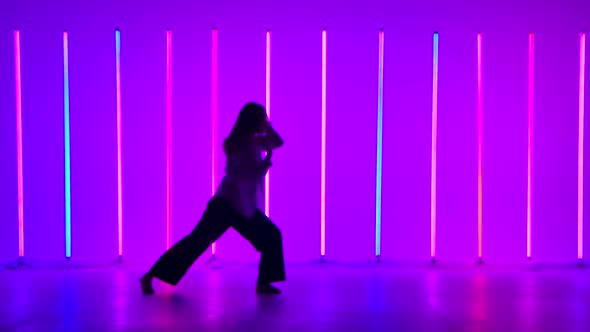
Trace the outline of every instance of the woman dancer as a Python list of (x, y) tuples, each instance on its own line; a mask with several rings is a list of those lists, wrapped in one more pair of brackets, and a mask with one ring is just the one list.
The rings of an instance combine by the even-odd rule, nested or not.
[[(192, 232), (166, 251), (155, 264), (140, 280), (143, 294), (153, 294), (152, 280), (156, 278), (172, 285), (176, 285), (199, 256), (231, 226), (252, 244), (261, 254), (256, 292), (263, 294), (277, 294), (281, 291), (270, 284), (285, 280), (285, 272), (281, 232), (266, 215), (257, 208), (257, 188), (262, 185), (264, 177), (271, 166), (273, 150), (283, 145), (283, 140), (268, 122), (264, 107), (256, 103), (248, 103), (243, 107), (231, 132), (224, 142), (224, 149), (226, 156), (226, 173), (216, 193), (209, 203), (201, 219)], [(263, 160), (262, 153), (267, 152)]]

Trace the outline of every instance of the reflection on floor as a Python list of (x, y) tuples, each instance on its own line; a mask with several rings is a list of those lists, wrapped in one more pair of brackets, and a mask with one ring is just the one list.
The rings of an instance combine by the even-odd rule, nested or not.
[(278, 285), (285, 291), (279, 296), (257, 296), (254, 291), (257, 270), (256, 266), (227, 264), (214, 269), (202, 265), (190, 271), (176, 288), (155, 282), (156, 296), (141, 296), (138, 280), (144, 268), (129, 265), (92, 267), (29, 267), (0, 270), (0, 331), (17, 331), (537, 331), (590, 331), (590, 270), (573, 267), (536, 267), (504, 268), (484, 266), (457, 267), (403, 266), (387, 264), (361, 264), (310, 263), (288, 266), (288, 282)]

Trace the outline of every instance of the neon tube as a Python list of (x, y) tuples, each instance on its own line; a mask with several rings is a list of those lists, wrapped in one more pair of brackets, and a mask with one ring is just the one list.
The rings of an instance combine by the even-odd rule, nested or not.
[(166, 160), (167, 161), (166, 166), (166, 249), (170, 249), (171, 237), (171, 187), (172, 145), (172, 30), (166, 30), (167, 44), (167, 52), (166, 61), (167, 65), (166, 70), (167, 77), (166, 82), (166, 140), (166, 151), (167, 155)]
[(326, 192), (326, 184), (325, 186), (326, 178), (326, 82), (327, 48), (327, 32), (324, 28), (322, 32), (322, 126), (321, 165), (321, 235), (321, 244), (321, 257), (325, 256), (325, 214), (326, 206), (325, 202)]
[(20, 35), (20, 31), (15, 29), (14, 34), (15, 77), (16, 91), (16, 110), (17, 154), (18, 198), (18, 225), (19, 247), (19, 258), (24, 258), (24, 203), (23, 168), (22, 137), (22, 92), (21, 69), (21, 58)]
[(434, 33), (433, 38), (433, 77), (432, 100), (432, 132), (431, 137), (432, 141), (431, 146), (431, 258), (435, 259), (436, 253), (436, 177), (437, 173), (436, 169), (437, 153), (437, 120), (438, 98), (438, 45), (439, 37), (438, 33)]
[(579, 124), (578, 147), (578, 231), (578, 259), (583, 260), (583, 174), (584, 176), (583, 167), (583, 161), (584, 157), (583, 153), (584, 149), (583, 142), (584, 144), (584, 114), (585, 70), (585, 48), (586, 34), (582, 33), (580, 36), (580, 65), (579, 88)]
[(63, 32), (63, 39), (64, 81), (64, 136), (65, 154), (64, 152), (65, 160), (65, 250), (66, 258), (71, 258), (71, 183), (70, 172), (71, 174), (70, 165), (70, 130), (69, 111), (70, 113), (69, 97), (68, 46), (68, 36), (67, 32)]
[(529, 32), (529, 45), (528, 90), (528, 119), (527, 158), (527, 258), (531, 259), (532, 255), (531, 244), (532, 214), (532, 148), (533, 130), (534, 96), (534, 34)]
[(122, 159), (121, 136), (121, 88), (120, 65), (120, 31), (116, 29), (115, 34), (116, 62), (116, 90), (117, 130), (117, 170), (118, 216), (118, 252), (120, 258), (123, 254), (123, 232), (122, 193)]
[(383, 84), (384, 40), (384, 32), (382, 29), (379, 33), (378, 66), (378, 98), (377, 121), (377, 168), (376, 191), (376, 249), (376, 257), (380, 257), (381, 251), (381, 228), (382, 190), (382, 143), (383, 121)]
[[(217, 29), (213, 29), (212, 32), (212, 196), (215, 195), (216, 187), (216, 154), (215, 152), (217, 147), (218, 125), (217, 123), (218, 119), (218, 33)], [(211, 246), (212, 251), (212, 255), (216, 255), (217, 243), (215, 242)]]
[(482, 161), (483, 121), (483, 112), (482, 79), (482, 34), (478, 32), (477, 39), (477, 61), (478, 105), (477, 122), (478, 120), (478, 257), (481, 262), (482, 259), (482, 210), (483, 206), (482, 193)]
[[(267, 30), (266, 35), (266, 109), (269, 120), (270, 118), (270, 78), (271, 56), (271, 32)], [(265, 177), (265, 213), (269, 218), (270, 214), (270, 168)]]

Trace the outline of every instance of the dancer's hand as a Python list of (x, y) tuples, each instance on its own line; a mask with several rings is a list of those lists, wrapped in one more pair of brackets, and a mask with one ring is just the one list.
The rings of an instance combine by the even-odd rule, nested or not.
[(266, 158), (268, 158), (270, 160), (272, 158), (273, 150), (271, 146), (267, 144), (265, 148), (266, 152)]
[(272, 160), (271, 162), (272, 154), (272, 149), (268, 150), (267, 149), (267, 153), (265, 157), (261, 162), (258, 167), (258, 174), (259, 176), (263, 176), (267, 173), (268, 169), (272, 166)]
[(265, 139), (268, 145), (273, 149), (275, 149), (281, 147), (284, 143), (283, 139), (279, 136), (279, 134), (275, 131), (270, 122), (269, 122), (266, 128), (265, 135)]

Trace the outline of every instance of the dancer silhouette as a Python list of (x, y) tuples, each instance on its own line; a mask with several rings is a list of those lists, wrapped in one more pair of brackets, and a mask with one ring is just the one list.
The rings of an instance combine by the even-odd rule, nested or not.
[[(277, 226), (262, 212), (257, 207), (257, 194), (258, 186), (262, 186), (264, 177), (271, 166), (273, 150), (283, 145), (283, 140), (269, 123), (264, 107), (256, 103), (248, 103), (243, 107), (231, 132), (224, 142), (224, 149), (226, 156), (226, 173), (216, 193), (209, 202), (201, 219), (192, 232), (179, 241), (162, 255), (155, 264), (140, 280), (143, 294), (153, 294), (152, 280), (156, 278), (169, 284), (176, 285), (199, 256), (231, 227), (249, 241), (261, 254), (256, 292), (264, 294), (277, 294), (281, 291), (270, 284), (285, 280), (285, 272), (281, 233)], [(267, 155), (262, 159), (263, 152)]]

